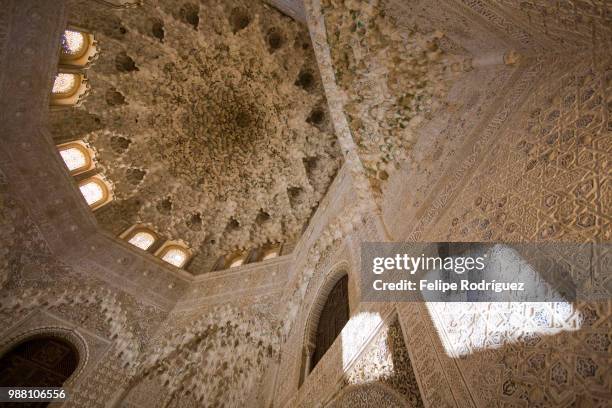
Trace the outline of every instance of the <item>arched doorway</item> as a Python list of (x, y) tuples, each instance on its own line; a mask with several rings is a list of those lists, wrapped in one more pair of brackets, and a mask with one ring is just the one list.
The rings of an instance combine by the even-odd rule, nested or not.
[[(77, 349), (65, 340), (57, 337), (46, 336), (30, 338), (16, 345), (0, 358), (0, 387), (61, 387), (77, 368), (79, 360)], [(28, 406), (44, 407), (48, 405), (48, 402), (38, 402)]]

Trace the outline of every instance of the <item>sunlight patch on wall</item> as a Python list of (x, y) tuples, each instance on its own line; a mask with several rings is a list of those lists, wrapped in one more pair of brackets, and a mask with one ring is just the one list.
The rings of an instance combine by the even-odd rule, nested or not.
[(341, 333), (342, 359), (343, 367), (347, 367), (362, 350), (366, 344), (378, 330), (383, 323), (379, 313), (371, 312), (363, 312), (352, 316), (346, 324)]
[(433, 303), (425, 302), (427, 308), (447, 354), (451, 357), (461, 357), (485, 349), (498, 348), (508, 344), (530, 341), (534, 336), (553, 335), (566, 331), (575, 331), (581, 328), (582, 316), (572, 303), (564, 302), (473, 302)]

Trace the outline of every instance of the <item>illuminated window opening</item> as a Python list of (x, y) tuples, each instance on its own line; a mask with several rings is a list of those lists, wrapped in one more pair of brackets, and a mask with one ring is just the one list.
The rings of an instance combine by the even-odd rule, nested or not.
[(66, 165), (70, 171), (78, 170), (82, 168), (87, 167), (87, 158), (83, 152), (79, 149), (75, 147), (60, 150), (60, 154)]
[(51, 93), (50, 105), (54, 107), (63, 107), (78, 106), (85, 98), (90, 90), (88, 81), (84, 73), (80, 72), (71, 72), (63, 70), (56, 74)]
[(185, 246), (180, 243), (176, 242), (166, 242), (156, 253), (156, 255), (166, 262), (178, 268), (184, 267), (192, 256), (191, 251)]
[(163, 260), (177, 267), (181, 267), (186, 261), (188, 256), (186, 252), (179, 248), (172, 248), (167, 251), (162, 257)]
[(146, 231), (139, 231), (134, 234), (131, 237), (128, 241), (131, 244), (143, 250), (147, 250), (155, 243), (156, 239), (153, 234)]
[(261, 261), (263, 261), (275, 258), (279, 256), (280, 254), (280, 246), (275, 246), (277, 247), (268, 248), (264, 250), (261, 257)]
[(97, 176), (95, 176), (80, 182), (79, 187), (81, 193), (89, 206), (94, 210), (99, 208), (109, 202), (112, 198), (109, 187), (106, 182)]
[(78, 88), (80, 83), (81, 75), (73, 73), (67, 73), (61, 72), (56, 75), (52, 89), (52, 93), (56, 96), (64, 96), (66, 97), (74, 95)]
[(74, 175), (78, 174), (91, 169), (94, 167), (93, 158), (93, 152), (89, 149), (81, 142), (73, 142), (58, 146), (59, 153), (70, 172)]
[(92, 34), (84, 30), (72, 27), (64, 31), (61, 37), (60, 52), (60, 65), (69, 66), (77, 68), (88, 68), (91, 63), (98, 57), (99, 51), (97, 46), (97, 42)]
[(92, 206), (99, 202), (103, 200), (104, 196), (104, 189), (101, 183), (92, 181), (87, 183), (80, 186), (81, 193), (82, 193), (87, 203)]
[(64, 31), (61, 38), (62, 55), (73, 58), (77, 58), (83, 55), (87, 49), (88, 43), (88, 39), (84, 33), (79, 31), (69, 29)]
[(241, 266), (245, 263), (246, 259), (246, 254), (241, 253), (231, 258), (228, 264), (227, 268), (233, 268)]

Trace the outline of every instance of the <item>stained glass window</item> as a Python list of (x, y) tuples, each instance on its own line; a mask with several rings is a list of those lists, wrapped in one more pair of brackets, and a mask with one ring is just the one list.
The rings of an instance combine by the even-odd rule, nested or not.
[(151, 246), (155, 241), (155, 237), (151, 233), (140, 231), (133, 235), (128, 241), (131, 244), (141, 249), (146, 250), (151, 247)]
[(92, 180), (80, 186), (80, 190), (87, 203), (91, 206), (99, 202), (105, 198), (105, 191), (103, 187), (100, 182), (97, 182)]
[(62, 52), (67, 55), (73, 56), (77, 55), (82, 54), (85, 47), (86, 41), (85, 35), (81, 32), (70, 30), (66, 30), (62, 36)]
[(162, 259), (163, 260), (177, 267), (182, 267), (188, 258), (188, 254), (185, 250), (178, 248), (174, 247), (169, 249), (163, 254)]
[(57, 73), (53, 86), (52, 93), (57, 94), (66, 94), (71, 93), (75, 89), (77, 82), (78, 77), (76, 74), (68, 73)]
[(78, 170), (84, 167), (88, 164), (88, 160), (83, 151), (76, 147), (71, 147), (69, 148), (60, 150), (60, 154), (63, 160), (70, 171)]

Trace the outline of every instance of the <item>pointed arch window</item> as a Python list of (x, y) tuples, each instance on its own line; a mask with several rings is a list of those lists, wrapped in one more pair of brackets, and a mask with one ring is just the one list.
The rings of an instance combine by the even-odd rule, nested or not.
[(94, 167), (93, 158), (94, 154), (83, 142), (72, 142), (64, 144), (58, 146), (59, 153), (71, 174), (75, 175), (91, 169)]
[(79, 188), (88, 205), (94, 210), (99, 208), (109, 202), (112, 198), (108, 184), (99, 176), (95, 176), (79, 182)]
[(314, 352), (312, 357), (311, 370), (313, 369), (325, 354), (348, 321), (349, 317), (348, 286), (348, 275), (345, 275), (338, 280), (327, 297), (326, 301), (321, 312), (317, 326)]
[(172, 242), (172, 241), (165, 244), (157, 251), (156, 255), (166, 262), (178, 268), (182, 268), (185, 266), (192, 256), (192, 254), (188, 247), (179, 242)]
[(306, 328), (304, 342), (304, 347), (299, 382), (300, 387), (308, 375), (323, 357), (339, 335), (350, 318), (348, 279), (348, 274), (344, 271), (340, 270), (333, 274), (334, 278), (323, 285), (318, 298), (313, 305)]

